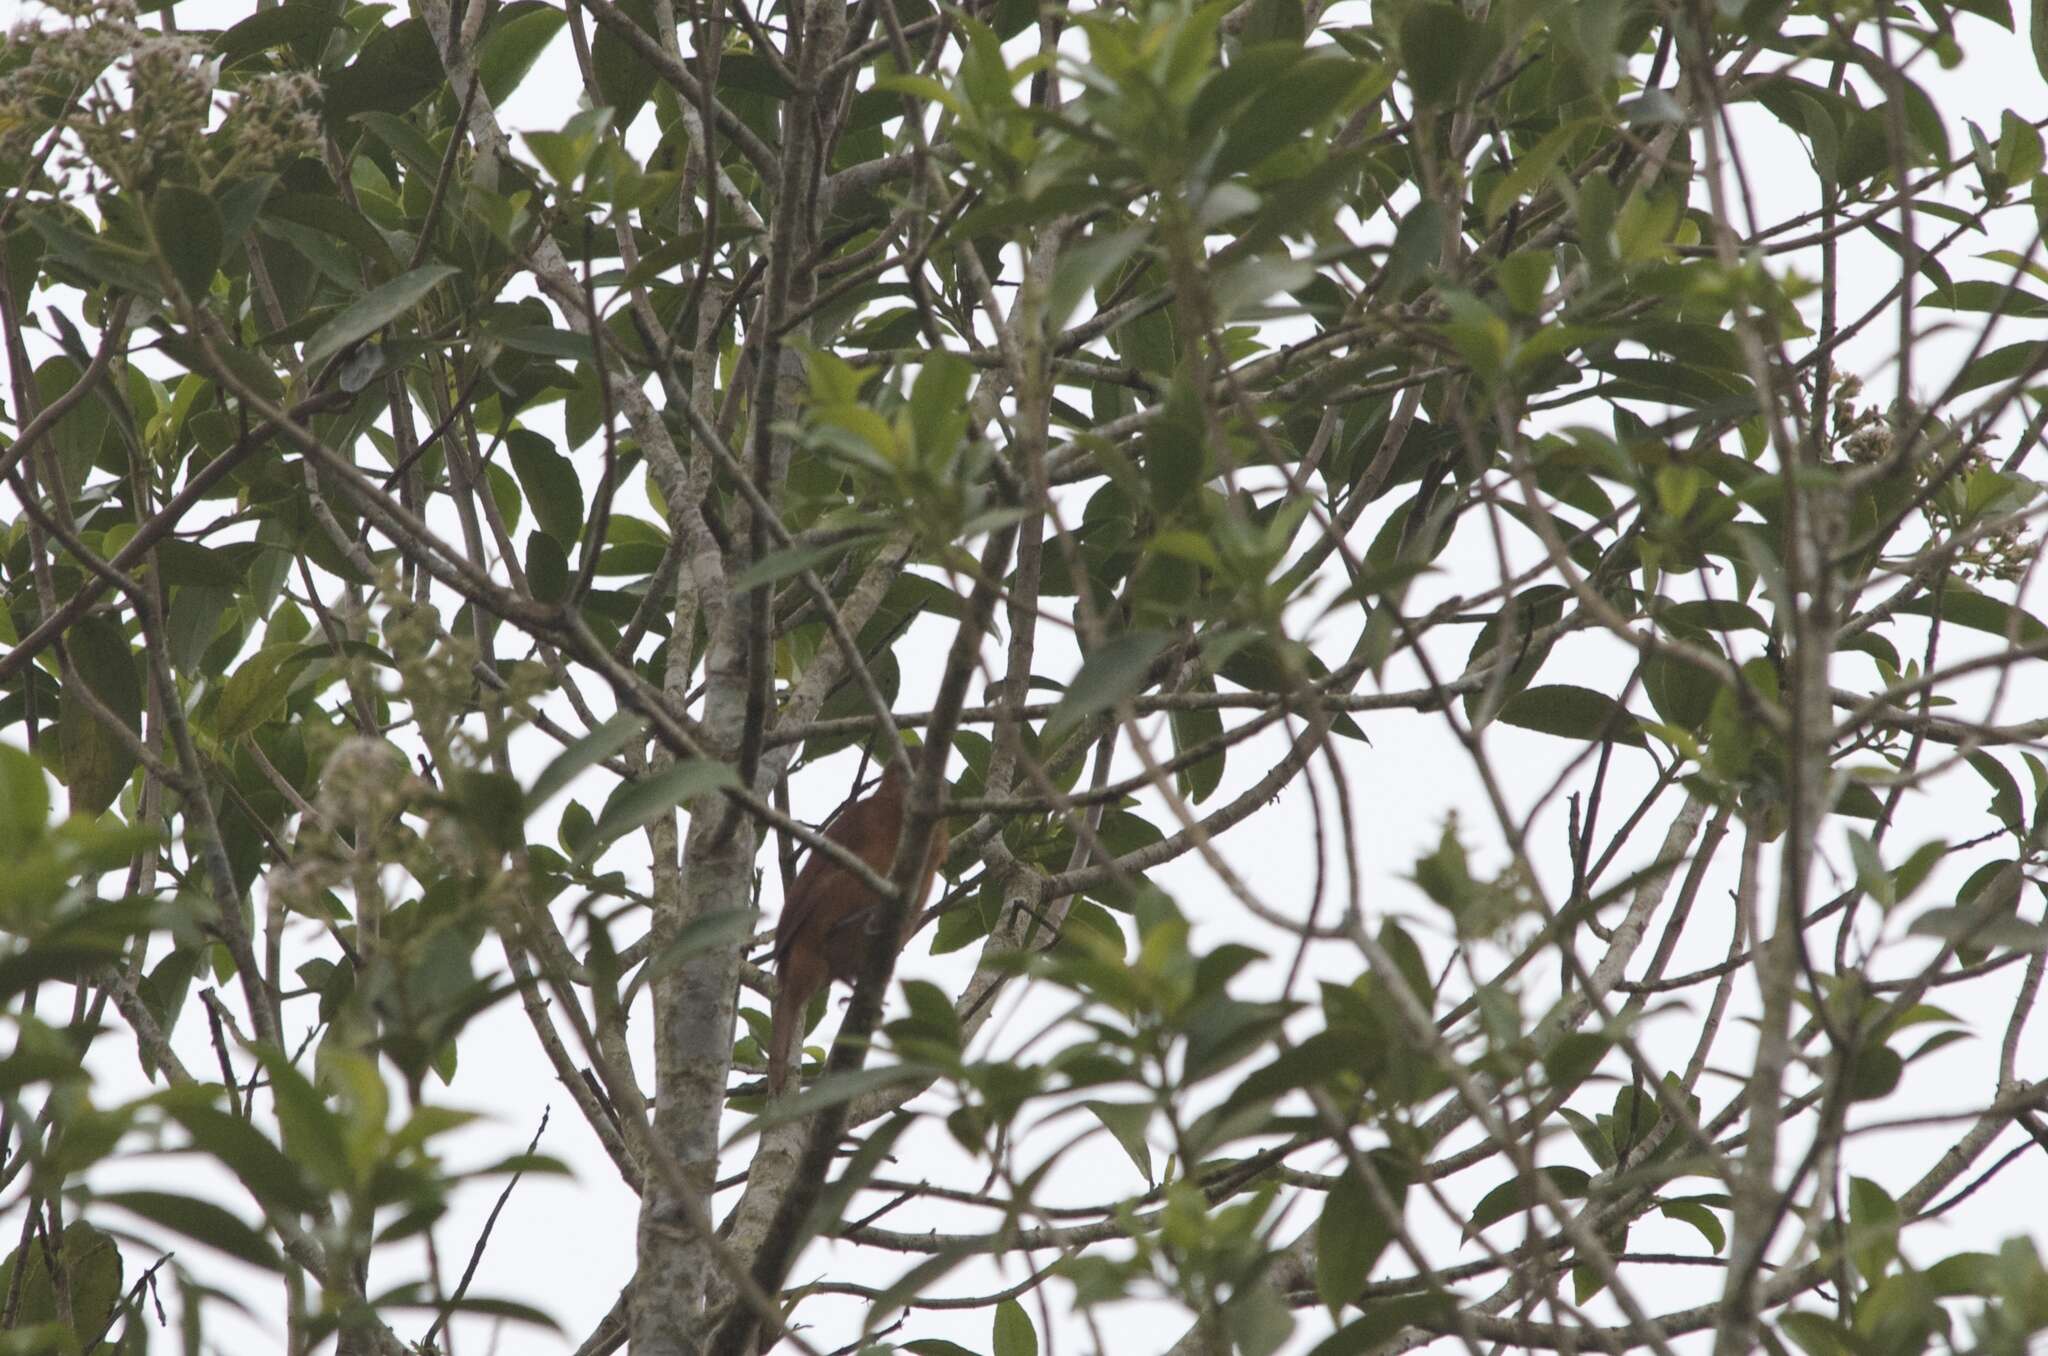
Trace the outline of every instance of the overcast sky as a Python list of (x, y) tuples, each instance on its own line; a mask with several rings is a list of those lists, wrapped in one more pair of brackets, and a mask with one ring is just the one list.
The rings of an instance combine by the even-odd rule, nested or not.
[[(542, 1149), (573, 1165), (575, 1179), (527, 1179), (507, 1205), (473, 1289), (538, 1304), (562, 1321), (566, 1340), (510, 1328), (497, 1349), (509, 1352), (570, 1350), (591, 1328), (632, 1272), (636, 1204), (551, 1078), (517, 1002), (502, 1003), (464, 1033), (461, 1066), (451, 1088), (430, 1090), (440, 1101), (489, 1113), (454, 1157), (480, 1163), (524, 1148), (546, 1106), (554, 1112)], [(1409, 712), (1362, 718), (1373, 745), (1344, 744), (1343, 755), (1364, 831), (1368, 907), (1404, 914), (1440, 955), (1446, 940), (1407, 875), (1456, 811), (1486, 870), (1505, 864), (1482, 789), (1464, 753), (1437, 717)], [(1969, 116), (1993, 136), (2004, 108), (2048, 109), (2026, 39), (1965, 18), (1963, 68), (1917, 73), (1934, 92), (1960, 148)], [(1313, 886), (1316, 844), (1306, 796), (1298, 786), (1220, 845), (1225, 857), (1270, 899), (1304, 898)], [(1990, 1247), (2010, 1232), (2044, 1232), (2034, 1200), (2048, 1199), (2048, 1175), (2036, 1155), (1948, 1217), (1945, 1248)], [(2019, 977), (2016, 968), (1970, 996), (1979, 1006), (1959, 1012), (1981, 1036), (1943, 1054), (1956, 1094), (1949, 1103), (1881, 1103), (1884, 1117), (1981, 1105), (1994, 1078), (1996, 1025)], [(1182, 860), (1156, 876), (1197, 922), (1197, 950), (1231, 937), (1283, 952), (1284, 940), (1246, 923), (1197, 863)], [(501, 116), (511, 131), (555, 129), (571, 112), (579, 83), (565, 33)], [(213, 1315), (226, 1351), (266, 1351), (282, 1333), (272, 1284), (186, 1247), (180, 1259), (256, 1305), (263, 1327)], [(1578, 746), (1495, 724), (1485, 743), (1526, 810)], [(1118, 1148), (1101, 1138), (1063, 1161), (1043, 1196), (1050, 1201), (1098, 1201), (1144, 1185)], [(1953, 1135), (1940, 1127), (1860, 1141), (1852, 1169), (1895, 1188), (1917, 1177)], [(1967, 771), (1948, 779), (1949, 803), (1912, 806), (1901, 832), (1903, 848), (1940, 833), (1958, 839), (1980, 830), (1984, 788)], [(892, 1172), (971, 1186), (981, 1180), (935, 1123), (918, 1131)], [(1161, 1350), (1182, 1328), (1177, 1312), (1134, 1302), (1104, 1314), (1116, 1351)], [(1614, 688), (1619, 646), (1585, 633), (1559, 646), (1545, 677)], [(951, 624), (927, 620), (906, 636), (902, 707), (925, 708)], [(843, 797), (853, 764), (844, 756), (810, 770), (792, 786), (795, 814), (816, 823)], [(862, 1254), (863, 1270), (841, 1273), (853, 1250), (820, 1243), (797, 1264), (791, 1285), (826, 1273), (875, 1283), (892, 1279), (909, 1261)], [(442, 1235), (445, 1265), (457, 1272), (497, 1190), (487, 1184), (460, 1195)], [(1456, 547), (1443, 577), (1418, 584), (1418, 602), (1496, 574), (1489, 544), (1474, 533)], [(982, 1042), (986, 1053), (1015, 1049), (1038, 1031), (1045, 1004), (1013, 991)], [(945, 1336), (986, 1352), (989, 1313), (917, 1314), (900, 1337)], [(96, 1045), (91, 1064), (107, 1099), (134, 1085), (133, 1044), (115, 1033)], [(958, 990), (975, 953), (930, 957), (927, 934), (912, 945), (901, 971)], [(1849, 347), (1842, 366), (1886, 383), (1896, 330), (1880, 324)], [(1756, 169), (1793, 155), (1786, 178), (1803, 183), (1807, 169), (1789, 137), (1759, 123), (1743, 130)], [(1660, 1311), (1718, 1289), (1718, 1272), (1656, 1276), (1646, 1298)], [(1689, 1049), (1698, 1016), (1674, 1011), (1645, 1028), (1653, 1058)], [(1875, 248), (1867, 257), (1845, 252), (1843, 267), (1873, 297), (1897, 278), (1897, 258)], [(1554, 900), (1569, 874), (1549, 845), (1561, 825), (1561, 799), (1535, 824), (1534, 842)], [(1697, 1250), (1698, 1239), (1681, 1226), (1649, 1224), (1630, 1238), (1638, 1250)], [(994, 1218), (962, 1210), (936, 1216), (921, 1210), (890, 1219), (892, 1227), (987, 1228)], [(218, 27), (247, 12), (247, 4), (184, 3), (177, 10), (182, 27)], [(1222, 798), (1252, 780), (1270, 740), (1233, 750)], [(2012, 687), (2002, 712), (1965, 709), (1974, 718), (2041, 714), (2038, 679)], [(1610, 794), (1619, 805), (1648, 784), (1648, 760), (1624, 754)], [(1497, 1166), (1447, 1182), (1450, 1198), (1468, 1205), (1499, 1181)], [(212, 1067), (202, 1023), (186, 1022), (176, 1041), (195, 1067)], [(836, 1345), (848, 1309), (814, 1301), (802, 1311)], [(117, 1164), (100, 1181), (164, 1180), (166, 1161)], [(630, 838), (609, 859), (645, 887), (645, 844)], [(944, 1284), (962, 1293), (995, 1288), (993, 1266), (962, 1268)], [(1654, 811), (1632, 856), (1649, 861), (1676, 802)], [(1457, 1227), (1419, 1205), (1424, 1234), (1450, 1255)], [(1999, 217), (2014, 249), (2031, 240), (2032, 214), (2023, 208)], [(1382, 682), (1389, 690), (1423, 685), (1413, 660), (1391, 664)], [(467, 1320), (455, 1329), (461, 1356), (486, 1350), (481, 1324)], [(2022, 1070), (2048, 1069), (2048, 1037), (2032, 1029)], [(1306, 1350), (1328, 1321), (1307, 1310), (1290, 1351)], [(1432, 653), (1456, 669), (1471, 635), (1447, 636)], [(1051, 1352), (1080, 1350), (1081, 1334), (1063, 1312)], [(1312, 1221), (1319, 1197), (1298, 1205), (1279, 1232), (1287, 1238)], [(2003, 277), (2002, 272), (1966, 259), (1943, 259), (1954, 276)], [(1703, 928), (1686, 945), (1713, 961), (1726, 939)], [(645, 1057), (650, 1025), (643, 1000), (632, 1024), (634, 1050)], [(548, 757), (547, 740), (522, 737), (529, 775)], [(2039, 334), (2040, 323), (2007, 321), (1998, 343)], [(372, 1291), (411, 1277), (383, 1258)], [(560, 801), (535, 822), (535, 841), (551, 841)], [(595, 809), (608, 788), (593, 778), (578, 788)], [(1065, 661), (1053, 632), (1040, 663), (1055, 669)], [(1350, 639), (1334, 627), (1322, 634), (1326, 654)], [(479, 956), (480, 967), (503, 969), (493, 942)], [(1297, 1166), (1327, 1170), (1331, 1157), (1303, 1154)], [(1921, 392), (1936, 390), (1942, 373), (1921, 368)], [(1271, 971), (1247, 975), (1245, 989), (1278, 982)], [(1829, 843), (1829, 870), (1849, 871), (1836, 843)], [(1869, 672), (1844, 668), (1845, 685), (1868, 684)], [(1076, 1127), (1053, 1126), (1044, 1142), (1063, 1143)], [(634, 128), (634, 143), (647, 144), (651, 111)], [(1702, 1091), (1713, 1106), (1729, 1089), (1711, 1082)], [(11, 21), (24, 7), (0, 0), (0, 17)], [(1561, 1159), (1578, 1162), (1575, 1146), (1551, 1145)], [(1382, 515), (1371, 516), (1358, 532), (1368, 542)], [(724, 1166), (734, 1172), (747, 1158), (741, 1145)], [(131, 1249), (129, 1275), (147, 1262)]]

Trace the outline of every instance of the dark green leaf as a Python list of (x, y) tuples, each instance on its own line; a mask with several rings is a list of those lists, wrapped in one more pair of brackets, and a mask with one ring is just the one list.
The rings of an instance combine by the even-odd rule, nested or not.
[(303, 358), (308, 366), (316, 365), (351, 344), (366, 337), (414, 309), (438, 285), (460, 271), (448, 264), (433, 264), (420, 267), (374, 289), (350, 305), (321, 328), (307, 344)]
[(1659, 1212), (1666, 1217), (1689, 1225), (1701, 1234), (1712, 1252), (1718, 1254), (1726, 1244), (1725, 1230), (1718, 1215), (1702, 1201), (1695, 1199), (1677, 1199), (1659, 1201)]
[[(1320, 1297), (1334, 1312), (1356, 1299), (1380, 1256), (1391, 1242), (1398, 1220), (1389, 1220), (1366, 1181), (1348, 1166), (1327, 1196), (1317, 1229), (1317, 1287)], [(1392, 1154), (1376, 1150), (1369, 1161), (1383, 1191), (1399, 1211), (1404, 1205), (1412, 1175)]]
[[(1172, 710), (1169, 714), (1169, 727), (1176, 757), (1221, 737), (1225, 729), (1221, 711), (1213, 708)], [(1225, 769), (1226, 754), (1220, 747), (1215, 753), (1192, 763), (1175, 775), (1179, 792), (1195, 804), (1201, 804), (1219, 785)], [(1214, 682), (1205, 677), (1190, 690), (1207, 693), (1214, 692)]]
[(567, 20), (565, 11), (535, 0), (531, 3), (508, 4), (494, 17), (483, 41), (480, 65), (485, 95), (493, 106), (500, 105), (522, 82), (545, 49)]
[[(1472, 1212), (1464, 1231), (1468, 1237), (1482, 1229), (1520, 1212), (1536, 1208), (1545, 1196), (1529, 1182), (1518, 1176), (1489, 1191)], [(1548, 1180), (1557, 1197), (1568, 1200), (1584, 1196), (1590, 1179), (1587, 1173), (1575, 1167), (1558, 1165), (1537, 1169)]]
[(240, 20), (214, 38), (213, 49), (230, 65), (247, 57), (271, 48), (289, 44), (304, 49), (322, 40), (339, 21), (339, 13), (335, 8), (318, 0), (288, 0), (288, 2)]
[(1457, 1300), (1448, 1293), (1426, 1293), (1375, 1301), (1362, 1316), (1337, 1331), (1310, 1350), (1308, 1356), (1359, 1356), (1379, 1348), (1407, 1328), (1419, 1327), (1426, 1331), (1455, 1332), (1450, 1320)]
[(184, 1089), (165, 1098), (165, 1111), (189, 1133), (194, 1146), (220, 1160), (248, 1187), (255, 1198), (266, 1205), (301, 1213), (320, 1207), (323, 1196), (309, 1187), (297, 1163), (245, 1120), (185, 1096)]
[(1848, 1330), (1835, 1321), (1817, 1313), (1796, 1311), (1785, 1313), (1779, 1320), (1779, 1327), (1810, 1356), (1843, 1356), (1866, 1350), (1866, 1344), (1852, 1338)]
[(0, 743), (0, 860), (17, 864), (45, 834), (51, 805), (43, 768), (32, 755), (9, 744)]
[(221, 210), (210, 195), (182, 185), (168, 184), (158, 188), (151, 202), (152, 226), (164, 258), (189, 301), (199, 305), (207, 297), (220, 260), (224, 242), (224, 228)]
[(1588, 741), (1610, 740), (1640, 747), (1645, 742), (1634, 716), (1607, 694), (1574, 685), (1552, 685), (1530, 688), (1509, 699), (1501, 708), (1499, 719), (1505, 723), (1553, 735)]
[(769, 552), (733, 578), (730, 588), (735, 595), (778, 582), (842, 555), (852, 543), (844, 541), (791, 547)]
[(1319, 55), (1295, 63), (1282, 78), (1271, 82), (1230, 125), (1217, 156), (1213, 173), (1220, 177), (1251, 169), (1339, 110), (1364, 77), (1361, 67), (1347, 56)]
[(1499, 47), (1499, 37), (1487, 26), (1445, 0), (1424, 0), (1401, 18), (1400, 51), (1417, 103), (1432, 106), (1445, 105), (1470, 88), (1491, 62)]
[(254, 1045), (252, 1051), (268, 1073), (285, 1150), (299, 1167), (324, 1186), (344, 1189), (352, 1185), (353, 1174), (339, 1116), (327, 1106), (322, 1094), (275, 1049)]
[[(123, 1292), (123, 1259), (114, 1238), (102, 1229), (81, 1219), (66, 1225), (53, 1250), (39, 1237), (28, 1238), (0, 1264), (0, 1295), (12, 1297), (14, 1337), (23, 1350), (65, 1350), (61, 1344), (42, 1345), (36, 1341), (35, 1329), (44, 1324), (58, 1324), (62, 1318), (52, 1277), (50, 1252), (55, 1251), (65, 1284), (71, 1327), (67, 1335), (75, 1342), (77, 1333), (95, 1334), (110, 1321)], [(18, 1279), (15, 1272), (27, 1262)]]
[[(657, 78), (656, 73), (633, 45), (608, 25), (598, 25), (593, 45), (593, 62), (599, 94), (614, 111), (617, 125), (622, 129), (631, 123), (652, 92)], [(655, 28), (650, 0), (620, 0), (616, 9), (643, 32), (652, 35)], [(725, 75), (735, 57), (728, 55), (721, 64), (721, 75)]]
[(1142, 687), (1153, 663), (1173, 638), (1168, 632), (1138, 631), (1115, 637), (1099, 649), (1085, 655), (1080, 670), (1046, 724), (1043, 736), (1048, 744), (1056, 742), (1086, 718), (1135, 694)]
[(1150, 1149), (1145, 1136), (1152, 1114), (1152, 1107), (1140, 1104), (1121, 1104), (1090, 1100), (1084, 1104), (1110, 1132), (1144, 1177), (1148, 1185), (1155, 1184)]
[(1014, 1299), (1005, 1299), (996, 1306), (993, 1323), (993, 1356), (1038, 1356), (1038, 1338), (1030, 1319), (1023, 1307)]
[(1950, 582), (1936, 595), (1916, 598), (1899, 606), (1896, 610), (1907, 615), (1930, 616), (1938, 609), (1942, 622), (2013, 639), (2021, 644), (2032, 644), (2048, 639), (2048, 627), (2031, 614), (2004, 601), (1976, 591), (1958, 583)]
[(395, 153), (400, 161), (414, 174), (430, 180), (438, 175), (441, 156), (423, 134), (412, 122), (388, 113), (371, 111), (356, 115), (355, 121)]
[(213, 1202), (163, 1191), (138, 1190), (100, 1194), (97, 1198), (101, 1203), (121, 1207), (151, 1222), (219, 1250), (242, 1261), (272, 1269), (279, 1267), (279, 1255), (266, 1238), (233, 1214)]
[(622, 783), (609, 798), (597, 822), (593, 836), (578, 852), (578, 862), (586, 865), (614, 841), (670, 809), (709, 792), (738, 785), (737, 775), (730, 766), (706, 760), (686, 760), (638, 780)]
[(506, 437), (506, 451), (512, 455), (512, 471), (526, 492), (526, 502), (544, 532), (564, 546), (584, 536), (584, 485), (575, 478), (575, 467), (542, 435), (523, 428)]
[(1880, 1185), (1866, 1178), (1852, 1176), (1849, 1185), (1849, 1253), (1867, 1283), (1874, 1284), (1882, 1277), (1896, 1258), (1900, 1216), (1896, 1202)]
[(1993, 350), (1974, 360), (1959, 374), (1949, 393), (1954, 398), (1986, 386), (2000, 385), (2018, 380), (2030, 382), (2040, 377), (2048, 364), (2048, 341), (2018, 341)]
[[(70, 791), (72, 813), (95, 816), (107, 809), (125, 786), (138, 761), (130, 743), (109, 727), (100, 715), (81, 700), (63, 702), (58, 716), (65, 782)], [(134, 738), (140, 735), (141, 688), (134, 655), (119, 626), (106, 617), (81, 618), (65, 635), (66, 650), (78, 674)]]
[(561, 542), (548, 531), (534, 531), (528, 536), (525, 566), (529, 585), (535, 598), (546, 603), (561, 603), (567, 599), (570, 587), (568, 556)]
[(424, 21), (411, 17), (392, 27), (378, 29), (349, 66), (333, 75), (326, 83), (322, 110), (331, 127), (342, 128), (357, 114), (371, 110), (402, 114), (447, 81), (431, 33)]
[(1990, 753), (1979, 751), (1967, 755), (1968, 764), (1993, 791), (1988, 809), (1994, 817), (2016, 833), (2025, 829), (2024, 805), (2017, 781), (1998, 759)]
[(536, 778), (526, 794), (526, 805), (529, 813), (540, 808), (579, 774), (623, 749), (645, 729), (645, 719), (634, 712), (622, 712), (615, 715), (583, 738), (568, 746), (549, 763)]

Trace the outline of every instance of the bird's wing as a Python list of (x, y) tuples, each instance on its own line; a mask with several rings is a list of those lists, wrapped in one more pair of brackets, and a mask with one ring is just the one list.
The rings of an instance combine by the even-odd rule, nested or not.
[(835, 892), (834, 877), (845, 874), (838, 864), (814, 853), (792, 885), (777, 922), (773, 953), (774, 960), (779, 968), (801, 936), (813, 925), (822, 901)]
[[(790, 889), (777, 925), (773, 957), (779, 966), (803, 934), (820, 925), (833, 923), (831, 900), (851, 897), (850, 892), (864, 892), (860, 882), (835, 860), (813, 849)], [(830, 822), (822, 836), (869, 859), (875, 850), (870, 840), (877, 838), (876, 807), (872, 798), (850, 805)], [(886, 862), (878, 870), (887, 871)]]

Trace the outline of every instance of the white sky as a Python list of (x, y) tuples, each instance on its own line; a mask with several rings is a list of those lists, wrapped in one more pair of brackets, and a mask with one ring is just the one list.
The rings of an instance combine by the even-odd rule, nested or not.
[[(461, 1069), (436, 1100), (489, 1113), (486, 1122), (461, 1136), (456, 1162), (484, 1162), (524, 1148), (545, 1106), (554, 1114), (541, 1150), (571, 1163), (575, 1179), (527, 1178), (505, 1207), (473, 1292), (522, 1299), (557, 1315), (567, 1339), (461, 1320), (452, 1332), (458, 1353), (570, 1351), (605, 1311), (632, 1270), (636, 1204), (552, 1078), (517, 1002), (501, 1003), (463, 1033)], [(1433, 913), (1406, 877), (1455, 811), (1484, 872), (1505, 864), (1480, 782), (1438, 716), (1408, 712), (1361, 716), (1372, 746), (1342, 745), (1365, 848), (1365, 897), (1372, 912), (1401, 912), (1436, 955), (1448, 953)], [(1959, 148), (1970, 116), (1993, 137), (2004, 107), (2041, 112), (2044, 94), (2025, 39), (1965, 18), (1961, 70), (1918, 72), (1948, 116)], [(1908, 1096), (1858, 1108), (1857, 1122), (1981, 1105), (1995, 1078), (1996, 1042), (2020, 972), (2015, 966), (1988, 983), (1935, 995), (1977, 1029), (1979, 1038), (1944, 1051), (1938, 1086), (1909, 1072)], [(1231, 865), (1269, 900), (1305, 899), (1312, 886), (1315, 848), (1306, 793), (1298, 786), (1219, 845)], [(2048, 1192), (2048, 1172), (2033, 1153), (1934, 1227), (1921, 1247), (1995, 1249), (1998, 1239), (2021, 1230), (2048, 1237), (2031, 1202)], [(210, 1321), (224, 1352), (266, 1352), (282, 1337), (275, 1287), (262, 1276), (182, 1244), (179, 1258), (256, 1308), (254, 1325), (217, 1308)], [(1155, 875), (1196, 922), (1197, 951), (1227, 939), (1251, 940), (1285, 961), (1288, 941), (1247, 922), (1196, 862), (1184, 859)], [(1937, 833), (1958, 840), (1981, 832), (1986, 790), (1964, 769), (1909, 809), (1889, 846), (1898, 856)], [(1483, 737), (1520, 810), (1542, 795), (1579, 746), (1496, 724)], [(569, 115), (578, 83), (565, 32), (501, 116), (509, 131), (553, 129)], [(1086, 1152), (1063, 1156), (1041, 1199), (1059, 1204), (1102, 1200), (1143, 1185), (1115, 1145), (1098, 1136)], [(1856, 1139), (1850, 1168), (1897, 1190), (1914, 1180), (1955, 1135), (1945, 1126)], [(932, 1120), (908, 1138), (888, 1174), (973, 1187), (982, 1180)], [(1113, 1350), (1161, 1350), (1183, 1329), (1177, 1310), (1133, 1302), (1099, 1314)], [(1561, 642), (1542, 679), (1613, 688), (1621, 647), (1594, 633)], [(798, 1262), (791, 1284), (824, 1275), (884, 1284), (916, 1259), (883, 1258), (821, 1243)], [(938, 664), (950, 627), (931, 620), (914, 625), (904, 645), (902, 708), (927, 708)], [(457, 1275), (498, 1189), (488, 1182), (458, 1195), (441, 1234), (444, 1266)], [(1445, 575), (1418, 584), (1415, 605), (1495, 575), (1490, 542), (1470, 531), (1454, 546)], [(1726, 881), (1709, 884), (1673, 971), (1720, 959)], [(1717, 1271), (1671, 1268), (1636, 1277), (1653, 1312), (1673, 1308), (1719, 1290)], [(1777, 165), (1803, 185), (1805, 160), (1787, 136), (1760, 121), (1742, 132), (1767, 198)], [(948, 1337), (978, 1351), (989, 1349), (989, 1311), (916, 1314), (896, 1338)], [(792, 788), (795, 814), (815, 823), (843, 797), (851, 762), (843, 757), (800, 777)], [(1036, 1033), (1045, 1004), (1012, 991), (979, 1051), (1011, 1050)], [(221, 1181), (188, 1159), (129, 1159), (95, 1178), (102, 1187), (180, 1178)], [(107, 1099), (135, 1088), (132, 1044), (112, 1032), (94, 1048), (92, 1066)], [(1697, 1012), (1673, 1011), (1648, 1023), (1642, 1036), (1654, 1057), (1682, 1061), (1697, 1030)], [(975, 951), (932, 958), (925, 935), (907, 953), (902, 972), (959, 991)], [(1556, 798), (1532, 829), (1549, 896), (1560, 899), (1569, 871), (1551, 844), (1562, 835), (1563, 799)], [(1897, 278), (1897, 258), (1852, 236), (1842, 268), (1873, 296)], [(1410, 1216), (1441, 1262), (1479, 1256), (1418, 1194)], [(1615, 825), (1649, 778), (1646, 758), (1619, 753), (1602, 820)], [(1850, 346), (1841, 365), (1878, 381), (1890, 358), (1896, 327), (1880, 324)], [(849, 1339), (854, 1305), (814, 1300), (801, 1312), (827, 1348)], [(1636, 1251), (1698, 1251), (1699, 1238), (1683, 1226), (1652, 1221), (1630, 1237)], [(909, 1210), (884, 1224), (958, 1230), (994, 1224), (988, 1212)], [(1963, 705), (1965, 716), (2019, 718), (2042, 714), (2037, 677), (2010, 687), (2001, 712)], [(1271, 738), (1234, 750), (1216, 805), (1251, 781)], [(985, 1265), (960, 1269), (944, 1283), (949, 1294), (987, 1291), (1024, 1273)], [(182, 27), (221, 26), (249, 7), (205, 1), (178, 6)], [(1443, 1184), (1453, 1201), (1467, 1208), (1502, 1178), (1496, 1165)], [(1039, 1334), (1047, 1355), (1084, 1349), (1086, 1332), (1060, 1307), (1058, 1332)], [(195, 1067), (213, 1067), (203, 1022), (186, 1020), (176, 1042)], [(1649, 860), (1676, 804), (1654, 810), (1627, 855)], [(1472, 632), (1459, 628), (1431, 648), (1452, 672), (1461, 666)], [(1043, 640), (1040, 668), (1055, 673), (1075, 660), (1057, 632)], [(644, 845), (632, 838), (610, 857), (644, 886)], [(2032, 236), (2031, 214), (2023, 206), (1998, 217), (2016, 249)], [(1326, 1330), (1327, 1319), (1305, 1310), (1289, 1353), (1303, 1351)], [(2020, 1070), (2048, 1069), (2048, 1036), (2031, 1030)], [(1392, 664), (1381, 682), (1390, 691), (1423, 683), (1411, 659)], [(1312, 1221), (1320, 1197), (1295, 1205), (1277, 1231), (1285, 1239)], [(1023, 1157), (1066, 1143), (1078, 1122), (1054, 1122)], [(1851, 869), (1834, 841), (1818, 888), (1826, 893)], [(635, 1052), (644, 1059), (651, 1025), (643, 999), (631, 1027)], [(372, 1291), (416, 1275), (381, 1256)], [(2006, 321), (1996, 344), (2039, 335), (2040, 322)], [(1945, 257), (1954, 276), (2004, 277), (1991, 267)], [(529, 774), (548, 756), (546, 739), (522, 736)], [(1243, 993), (1278, 983), (1271, 966), (1239, 980)], [(1730, 1091), (1711, 1074), (1701, 1089), (1711, 1111)], [(1552, 1144), (1545, 1161), (1584, 1162), (1575, 1145)], [(1316, 971), (1342, 973), (1322, 956), (1295, 992), (1312, 996)], [(595, 811), (608, 787), (589, 780), (579, 789)], [(1843, 667), (1845, 686), (1869, 682), (1859, 660)], [(1728, 1035), (1719, 1064), (1735, 1062), (1742, 1035)], [(1503, 1247), (1520, 1240), (1512, 1222), (1490, 1232)], [(478, 954), (479, 968), (502, 968), (494, 943)], [(1533, 982), (1529, 1010), (1538, 1014), (1549, 977)], [(1295, 1165), (1327, 1171), (1332, 1162), (1307, 1153)], [(1376, 1275), (1407, 1270), (1391, 1251)], [(21, 12), (14, 0), (0, 0), (0, 22)], [(1938, 389), (1938, 375), (1922, 368), (1921, 392)], [(1383, 514), (1361, 524), (1359, 540), (1369, 541)], [(552, 824), (535, 823), (535, 841), (552, 840)], [(1513, 544), (1526, 562), (1538, 558), (1527, 540)], [(157, 1349), (172, 1350), (176, 1329), (159, 1334)], [(130, 1277), (149, 1260), (131, 1248)], [(729, 1173), (745, 1162), (744, 1146), (724, 1165)], [(595, 480), (587, 447), (578, 464)], [(1676, 1192), (1715, 1189), (1703, 1179)]]

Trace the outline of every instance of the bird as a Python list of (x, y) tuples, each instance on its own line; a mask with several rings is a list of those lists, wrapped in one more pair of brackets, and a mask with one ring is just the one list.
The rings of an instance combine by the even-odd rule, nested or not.
[[(792, 1048), (802, 1031), (810, 999), (832, 979), (852, 983), (884, 902), (877, 893), (829, 855), (814, 852), (790, 888), (777, 924), (773, 952), (778, 987), (772, 1004), (768, 1083), (771, 1095), (781, 1093), (788, 1078)], [(887, 763), (875, 792), (843, 809), (824, 831), (824, 837), (852, 851), (877, 874), (889, 874), (904, 826), (907, 758)], [(899, 949), (908, 943), (934, 876), (949, 848), (949, 835), (942, 820), (935, 825), (904, 910)]]

